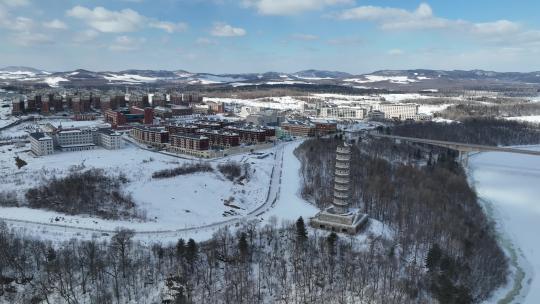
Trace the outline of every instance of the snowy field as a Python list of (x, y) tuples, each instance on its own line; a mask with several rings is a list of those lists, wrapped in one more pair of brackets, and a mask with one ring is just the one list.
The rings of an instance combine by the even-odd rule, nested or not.
[(523, 122), (535, 123), (540, 124), (540, 115), (535, 115), (537, 116), (528, 116), (510, 117), (506, 117), (505, 119), (509, 120), (513, 120)]
[(11, 116), (11, 107), (2, 107), (5, 105), (10, 105), (10, 102), (6, 100), (7, 101), (4, 101), (0, 102), (0, 127), (3, 127), (12, 123), (16, 121), (18, 119), (16, 118)]
[(224, 98), (210, 98), (204, 97), (204, 102), (208, 101), (221, 102), (225, 104), (234, 105), (268, 108), (272, 109), (287, 110), (300, 110), (305, 102), (294, 98), (295, 97), (284, 96), (286, 97), (272, 97), (257, 99), (246, 99)]
[[(500, 303), (511, 303), (534, 304), (540, 303), (540, 245), (538, 233), (540, 232), (540, 175), (540, 157), (516, 154), (491, 152), (478, 154), (472, 157), (470, 162), (471, 176), (480, 198), (486, 202), (486, 208), (496, 221), (501, 235), (501, 242), (510, 255), (515, 255), (512, 259), (517, 268), (522, 270), (524, 275), (520, 281), (524, 288), (515, 288), (513, 283), (499, 291), (495, 296), (496, 300), (489, 301), (486, 303), (497, 303), (498, 300), (506, 297), (507, 300), (512, 297), (509, 293), (513, 288), (516, 295), (513, 300)], [(529, 149), (540, 150), (540, 146), (536, 146)]]
[[(22, 220), (89, 229), (112, 230), (120, 226), (138, 231), (167, 231), (202, 226), (243, 216), (264, 203), (267, 194), (274, 158), (270, 156), (260, 160), (256, 155), (240, 155), (210, 162), (216, 168), (218, 163), (234, 160), (251, 165), (252, 177), (245, 185), (231, 182), (218, 172), (193, 174), (166, 179), (152, 179), (152, 173), (159, 170), (176, 167), (191, 161), (140, 149), (126, 143), (123, 149), (110, 151), (103, 149), (88, 151), (57, 153), (49, 156), (35, 157), (28, 152), (29, 147), (17, 148), (10, 146), (0, 146), (0, 191), (8, 191), (17, 190), (18, 195), (22, 198), (26, 189), (36, 186), (44, 180), (53, 176), (65, 176), (74, 165), (86, 168), (102, 168), (115, 174), (124, 173), (130, 181), (125, 191), (132, 194), (137, 206), (146, 213), (148, 220), (143, 222), (136, 220), (112, 221), (83, 216), (67, 216), (56, 212), (21, 208), (0, 208), (0, 218)], [(17, 155), (29, 163), (20, 170), (15, 167), (14, 158)], [(224, 205), (225, 201), (230, 199), (237, 208)], [(265, 152), (273, 154), (274, 148)]]

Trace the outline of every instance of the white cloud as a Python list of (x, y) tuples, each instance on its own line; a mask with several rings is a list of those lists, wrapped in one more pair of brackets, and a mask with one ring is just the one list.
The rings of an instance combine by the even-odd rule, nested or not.
[(16, 7), (25, 6), (29, 5), (30, 2), (27, 0), (0, 0), (0, 4), (3, 4), (10, 7)]
[(404, 54), (404, 51), (400, 49), (392, 49), (387, 52), (389, 55), (396, 56)]
[(464, 22), (459, 20), (450, 20), (434, 16), (432, 9), (428, 4), (422, 2), (416, 10), (412, 11), (408, 11), (404, 9), (397, 8), (370, 6), (363, 6), (350, 9), (344, 11), (337, 17), (344, 20), (358, 20), (371, 21), (379, 23), (382, 29), (389, 30), (403, 30), (426, 29), (437, 29), (446, 28), (454, 26), (459, 26)]
[(110, 50), (115, 51), (133, 51), (139, 49), (142, 44), (146, 42), (146, 38), (133, 38), (128, 36), (122, 35), (124, 36), (118, 36), (113, 43), (109, 48)]
[(142, 27), (145, 22), (145, 17), (133, 10), (129, 9), (125, 9), (118, 11), (111, 11), (101, 7), (97, 7), (92, 10), (82, 6), (76, 6), (67, 11), (67, 15), (85, 21), (93, 28), (101, 32), (111, 33), (132, 32), (137, 30)]
[(310, 34), (294, 34), (290, 36), (292, 37), (291, 38), (295, 40), (307, 41), (311, 41), (318, 40), (319, 38), (318, 36)]
[(156, 22), (152, 22), (148, 25), (152, 28), (154, 28), (161, 29), (169, 33), (179, 32), (183, 32), (187, 30), (188, 26), (186, 23), (176, 23), (161, 21), (154, 21)]
[(79, 43), (91, 41), (95, 39), (99, 36), (99, 32), (96, 31), (92, 29), (89, 29), (84, 31), (76, 33), (74, 39), (73, 37), (73, 41)]
[(68, 16), (79, 19), (87, 23), (92, 28), (98, 31), (106, 33), (118, 33), (133, 32), (141, 29), (145, 27), (160, 29), (169, 33), (180, 32), (187, 30), (187, 23), (174, 23), (166, 21), (161, 21), (146, 17), (131, 9), (124, 9), (117, 11), (109, 10), (103, 7), (95, 7), (94, 9), (90, 9), (83, 6), (76, 6), (66, 12)]
[(194, 42), (198, 45), (206, 46), (211, 45), (216, 45), (217, 43), (216, 41), (208, 38), (202, 37), (200, 37)]
[(320, 10), (328, 6), (348, 4), (353, 4), (354, 0), (243, 0), (242, 4), (246, 7), (251, 7), (256, 9), (260, 14), (269, 15), (293, 15), (308, 11)]
[(339, 19), (348, 20), (370, 21), (378, 24), (381, 29), (386, 30), (444, 30), (467, 35), (481, 42), (488, 43), (495, 43), (499, 44), (504, 43), (535, 44), (540, 43), (540, 31), (536, 30), (529, 30), (525, 29), (518, 23), (506, 20), (499, 20), (491, 22), (480, 23), (476, 23), (459, 19), (452, 19), (442, 18), (435, 15), (431, 7), (425, 3), (421, 3), (417, 9), (410, 11), (399, 8), (368, 6), (362, 6), (345, 10), (335, 16)]
[(358, 37), (339, 37), (341, 38), (337, 38), (329, 39), (327, 42), (328, 44), (333, 45), (357, 45), (364, 44), (365, 41), (362, 38)]
[(215, 23), (213, 29), (212, 27), (211, 34), (212, 36), (221, 37), (237, 37), (246, 35), (246, 30), (242, 28), (236, 27), (234, 27), (228, 24), (224, 23)]
[(25, 31), (23, 32), (18, 32), (13, 34), (12, 36), (12, 40), (17, 44), (23, 46), (31, 46), (36, 45), (53, 44), (54, 40), (46, 34)]
[(56, 19), (46, 22), (43, 23), (43, 26), (47, 28), (54, 29), (58, 29), (60, 30), (67, 29), (67, 25), (63, 22), (57, 19)]
[(484, 23), (477, 23), (472, 25), (472, 31), (477, 34), (486, 35), (514, 34), (520, 31), (522, 27), (518, 24), (507, 20), (499, 20), (499, 21)]

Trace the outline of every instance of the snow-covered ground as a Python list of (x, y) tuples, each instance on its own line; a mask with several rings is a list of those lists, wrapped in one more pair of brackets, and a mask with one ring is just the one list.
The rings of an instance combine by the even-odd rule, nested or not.
[(536, 115), (534, 116), (527, 116), (509, 117), (504, 118), (508, 120), (513, 120), (523, 122), (537, 123), (540, 124), (540, 115)]
[[(209, 173), (201, 173), (160, 180), (152, 179), (152, 173), (161, 169), (172, 168), (191, 161), (148, 151), (127, 144), (123, 149), (110, 151), (102, 149), (87, 151), (57, 153), (53, 155), (41, 157), (34, 157), (26, 151), (30, 148), (15, 148), (11, 146), (0, 146), (0, 191), (17, 191), (21, 199), (26, 189), (40, 184), (44, 178), (66, 175), (73, 165), (100, 168), (115, 173), (124, 173), (130, 181), (125, 191), (131, 193), (139, 209), (146, 211), (148, 221), (142, 222), (133, 220), (115, 221), (105, 220), (84, 216), (67, 216), (56, 212), (37, 210), (26, 208), (0, 208), (0, 217), (9, 219), (26, 220), (41, 223), (50, 223), (88, 229), (113, 230), (119, 226), (145, 232), (154, 231), (168, 231), (203, 226), (248, 214), (252, 210), (265, 202), (273, 164), (273, 157), (259, 158), (255, 155), (240, 155), (219, 160), (211, 163), (215, 168), (218, 162), (234, 160), (244, 163), (251, 163), (252, 177), (245, 185), (234, 184), (222, 176), (219, 172)], [(20, 170), (15, 167), (14, 158), (17, 154), (29, 164)], [(232, 204), (241, 208), (237, 209), (223, 205), (224, 201), (233, 199)], [(234, 215), (224, 215), (225, 211)], [(275, 148), (267, 151), (272, 154)]]
[(446, 109), (451, 106), (451, 104), (431, 105), (427, 105), (423, 104), (425, 105), (420, 105), (419, 108), (418, 112), (423, 114), (432, 115), (435, 113), (440, 112)]
[(65, 82), (69, 81), (68, 79), (61, 77), (46, 77), (43, 81), (51, 87), (59, 87), (59, 83), (61, 82)]
[[(517, 291), (512, 301), (500, 302), (505, 303), (535, 304), (540, 302), (540, 240), (538, 234), (540, 230), (540, 172), (540, 157), (517, 154), (490, 152), (477, 154), (470, 159), (470, 174), (480, 198), (486, 203), (486, 210), (496, 220), (501, 237), (501, 242), (509, 253), (517, 266), (514, 270), (514, 274), (523, 271), (524, 277), (518, 281), (524, 288), (514, 288), (514, 286), (520, 286), (512, 281), (507, 287), (500, 290), (489, 303), (497, 303), (500, 298), (512, 298), (510, 292), (513, 288)], [(540, 146), (528, 147), (528, 149), (540, 150)]]
[(300, 189), (302, 184), (300, 173), (301, 163), (293, 154), (294, 150), (303, 142), (299, 141), (284, 147), (283, 170), (281, 178), (281, 190), (277, 200), (273, 208), (263, 216), (267, 219), (271, 218), (273, 216), (280, 220), (285, 220), (292, 221), (298, 219), (301, 215), (305, 219), (314, 215), (319, 211), (316, 207), (306, 202), (301, 196)]
[(111, 82), (135, 83), (148, 83), (155, 82), (159, 79), (155, 77), (147, 77), (139, 75), (129, 74), (109, 74), (108, 76), (104, 76), (104, 78)]
[(209, 101), (222, 102), (226, 104), (256, 107), (275, 109), (284, 110), (300, 110), (305, 102), (292, 97), (286, 96), (284, 97), (272, 97), (257, 99), (246, 99), (224, 98), (209, 98), (205, 97), (203, 101)]
[(345, 79), (344, 81), (348, 82), (361, 83), (387, 82), (399, 84), (407, 84), (411, 83), (418, 82), (419, 78), (421, 80), (430, 79), (426, 77), (418, 77), (418, 79), (413, 79), (406, 76), (386, 76), (370, 75), (366, 75), (362, 78), (357, 78)]
[(8, 125), (16, 121), (18, 119), (12, 116), (11, 115), (11, 106), (7, 107), (3, 107), (3, 105), (9, 105), (11, 104), (7, 101), (3, 101), (5, 102), (0, 103), (0, 127), (3, 127)]

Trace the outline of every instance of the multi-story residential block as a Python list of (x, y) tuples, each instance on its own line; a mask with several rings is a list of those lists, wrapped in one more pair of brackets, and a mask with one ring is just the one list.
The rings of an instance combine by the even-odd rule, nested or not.
[(158, 106), (154, 108), (154, 112), (155, 116), (162, 118), (170, 118), (174, 115), (172, 115), (172, 110), (169, 108), (161, 106)]
[(90, 128), (85, 128), (77, 129), (60, 129), (56, 130), (53, 134), (53, 138), (57, 147), (62, 151), (68, 152), (69, 151), (81, 151), (95, 149), (96, 145), (94, 141), (94, 134)]
[(97, 144), (107, 149), (113, 150), (114, 149), (120, 149), (121, 147), (121, 134), (111, 129), (105, 128), (101, 129), (98, 129), (96, 133)]
[(201, 129), (196, 132), (209, 138), (211, 148), (226, 149), (240, 145), (240, 139), (238, 134), (236, 133), (221, 130)]
[(315, 131), (316, 135), (322, 136), (335, 133), (337, 132), (337, 123), (331, 122), (315, 122)]
[(53, 138), (46, 134), (41, 132), (37, 132), (33, 133), (30, 133), (29, 138), (31, 146), (31, 151), (36, 155), (40, 156), (54, 154), (54, 149)]
[(48, 114), (50, 111), (50, 97), (47, 95), (43, 95), (41, 101), (41, 113), (44, 114)]
[(224, 113), (225, 111), (225, 107), (223, 103), (221, 102), (215, 102), (211, 101), (206, 103), (208, 105), (209, 109), (212, 113)]
[(18, 98), (14, 98), (12, 102), (12, 114), (14, 115), (18, 115), (23, 114), (25, 109), (24, 102), (22, 99)]
[(149, 145), (157, 147), (162, 147), (169, 142), (169, 132), (165, 128), (161, 127), (135, 126), (130, 132), (130, 136), (139, 142)]
[(418, 119), (418, 110), (419, 106), (416, 104), (377, 104), (379, 105), (374, 105), (372, 109), (375, 110), (380, 111), (384, 113), (386, 119), (396, 119), (400, 120), (413, 119)]
[(257, 127), (248, 125), (246, 126), (228, 126), (224, 128), (239, 135), (240, 141), (242, 143), (254, 144), (266, 142), (267, 140), (268, 130), (272, 130), (267, 128)]
[(291, 121), (287, 121), (289, 122), (283, 122), (281, 126), (282, 130), (292, 136), (307, 137), (311, 137), (316, 135), (316, 129), (315, 125), (309, 122)]
[(195, 134), (199, 128), (198, 126), (191, 124), (178, 124), (174, 125), (167, 125), (166, 128), (172, 136), (172, 134)]
[(53, 107), (55, 112), (60, 112), (64, 110), (64, 106), (62, 98), (62, 96), (58, 95), (54, 95), (52, 99)]
[(176, 134), (170, 136), (170, 143), (171, 147), (184, 151), (201, 151), (208, 150), (210, 146), (210, 142), (209, 138), (203, 135), (195, 134), (184, 134), (180, 133)]
[(320, 117), (325, 118), (333, 119), (356, 120), (360, 120), (365, 119), (367, 113), (367, 109), (362, 107), (326, 107), (320, 109)]
[(128, 111), (127, 109), (121, 110), (115, 110), (109, 109), (104, 112), (105, 120), (106, 122), (110, 123), (113, 128), (117, 128), (128, 123), (136, 123), (153, 124), (153, 116), (154, 114), (153, 109), (149, 108), (142, 109), (137, 107), (131, 107)]
[(193, 113), (193, 109), (190, 107), (186, 105), (172, 105), (171, 107), (172, 115), (175, 116), (183, 116), (192, 115)]

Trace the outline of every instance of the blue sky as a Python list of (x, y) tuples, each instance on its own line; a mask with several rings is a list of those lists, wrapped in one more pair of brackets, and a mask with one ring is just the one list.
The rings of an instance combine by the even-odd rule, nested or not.
[(82, 68), (94, 70), (150, 69), (185, 70), (201, 72), (228, 73), (276, 71), (289, 72), (312, 68), (362, 73), (383, 69), (427, 68), (432, 69), (481, 69), (503, 71), (527, 71), (540, 70), (540, 20), (536, 15), (540, 8), (540, 2), (536, 0), (415, 1), (403, 0), (372, 1), (360, 0), (109, 0), (105, 1), (61, 0), (0, 0), (0, 66), (23, 65), (55, 71)]

